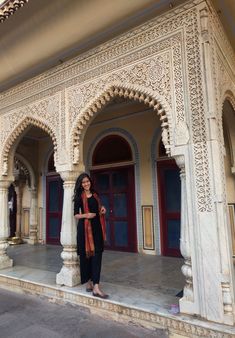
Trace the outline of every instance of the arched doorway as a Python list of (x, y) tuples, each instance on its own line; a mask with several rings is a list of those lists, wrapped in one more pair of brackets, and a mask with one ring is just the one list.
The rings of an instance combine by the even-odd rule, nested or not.
[(232, 246), (232, 253), (234, 262), (235, 264), (235, 175), (235, 116), (235, 112), (232, 106), (228, 100), (225, 100), (223, 107), (223, 130), (224, 140), (225, 154), (224, 163), (226, 186), (226, 193), (228, 209), (228, 218), (230, 225), (231, 242)]
[(60, 237), (62, 216), (63, 200), (63, 182), (59, 174), (56, 173), (54, 161), (54, 151), (50, 156), (47, 164), (46, 187), (46, 244), (60, 244)]
[(95, 185), (100, 194), (102, 202), (107, 208), (106, 220), (107, 224), (107, 234), (106, 247), (107, 249), (133, 252), (137, 252), (136, 218), (135, 203), (135, 188), (134, 167), (132, 163), (133, 159), (131, 148), (127, 141), (119, 135), (108, 135), (98, 142), (94, 150), (92, 158), (92, 166), (91, 175)]
[(157, 166), (158, 185), (159, 205), (159, 209), (161, 228), (161, 249), (162, 255), (167, 256), (173, 256), (180, 257), (180, 221), (181, 199), (181, 185), (180, 180), (179, 169), (176, 164), (174, 159), (169, 159), (166, 154), (164, 146), (161, 139), (160, 139), (158, 147)]

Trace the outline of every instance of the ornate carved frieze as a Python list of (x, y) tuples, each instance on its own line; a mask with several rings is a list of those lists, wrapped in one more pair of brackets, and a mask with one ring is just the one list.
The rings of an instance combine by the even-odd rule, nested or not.
[[(144, 57), (154, 54), (166, 48), (169, 44), (169, 39), (170, 35), (174, 35), (177, 31), (187, 23), (188, 15), (190, 15), (190, 11), (184, 11), (188, 8), (193, 8), (198, 1), (194, 0), (184, 6), (178, 8), (165, 15), (165, 17), (157, 18), (150, 21), (136, 29), (134, 29), (127, 33), (87, 52), (80, 56), (36, 77), (35, 78), (0, 95), (0, 99), (1, 107), (8, 105), (17, 100), (34, 95), (40, 91), (48, 90), (54, 86), (76, 78), (80, 73), (85, 75), (83, 81), (88, 79), (86, 72), (96, 76), (104, 73), (104, 69), (99, 67), (105, 64), (105, 72), (112, 71), (118, 67), (122, 67)], [(81, 82), (81, 78), (78, 80)], [(156, 44), (157, 39), (158, 43)], [(68, 84), (72, 85), (73, 83)]]
[[(200, 1), (195, 0), (177, 8), (161, 17), (152, 20), (90, 51), (0, 95), (0, 104), (2, 113), (15, 109), (25, 114), (25, 108), (40, 98), (53, 94), (57, 91), (62, 92), (60, 106), (62, 112), (60, 117), (55, 120), (51, 115), (43, 116), (56, 132), (56, 136), (59, 130), (59, 137), (62, 148), (71, 154), (74, 164), (79, 160), (78, 137), (72, 138), (75, 143), (71, 143), (66, 132), (79, 118), (77, 133), (81, 135), (81, 127), (86, 125), (96, 111), (90, 110), (91, 106), (95, 103), (96, 109), (100, 109), (97, 105), (100, 99), (109, 85), (115, 87), (115, 83), (122, 83), (123, 87), (117, 86), (118, 90), (130, 90), (128, 96), (133, 89), (139, 97), (144, 96), (161, 103), (165, 110), (166, 115), (161, 115), (163, 124), (167, 122), (163, 129), (163, 139), (169, 150), (173, 143), (172, 132), (168, 133), (170, 127), (174, 128), (181, 121), (189, 125), (189, 133), (192, 137), (194, 151), (198, 207), (200, 211), (211, 211), (211, 195), (208, 170), (208, 156), (206, 143), (205, 110), (203, 96), (199, 32), (199, 21), (197, 5)], [(2, 138), (9, 134), (4, 131)], [(100, 106), (104, 106), (101, 99)], [(58, 126), (58, 120), (62, 125)], [(188, 110), (186, 116), (186, 106)]]
[(4, 21), (12, 15), (20, 8), (24, 6), (29, 0), (5, 0), (0, 6), (0, 22), (2, 22)]

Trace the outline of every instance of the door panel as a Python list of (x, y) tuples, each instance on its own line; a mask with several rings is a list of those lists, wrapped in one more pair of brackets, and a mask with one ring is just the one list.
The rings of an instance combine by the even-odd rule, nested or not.
[(47, 222), (46, 227), (46, 240), (47, 244), (60, 244), (60, 240), (61, 222), (62, 218), (63, 196), (63, 182), (59, 175), (53, 176), (47, 176), (47, 190), (46, 213), (46, 218)]
[(180, 222), (181, 200), (181, 185), (179, 173), (179, 169), (173, 160), (168, 161), (159, 161), (157, 165), (158, 167), (158, 175), (159, 197), (160, 218), (161, 222), (161, 234), (162, 254), (166, 256), (181, 256), (180, 251)]
[(125, 251), (136, 252), (137, 250), (135, 208), (134, 172), (133, 167), (127, 167), (125, 168), (117, 168), (107, 169), (100, 171), (93, 171), (91, 174), (96, 188), (100, 195), (102, 203), (106, 207), (107, 211), (106, 216), (107, 234), (106, 249)]

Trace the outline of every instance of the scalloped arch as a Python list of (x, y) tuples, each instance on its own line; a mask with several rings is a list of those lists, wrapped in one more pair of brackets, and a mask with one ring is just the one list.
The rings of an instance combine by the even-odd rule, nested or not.
[(18, 123), (17, 127), (12, 131), (10, 135), (7, 139), (3, 147), (4, 151), (2, 156), (4, 169), (4, 173), (2, 174), (6, 175), (7, 174), (8, 166), (9, 153), (11, 149), (11, 148), (17, 139), (24, 130), (31, 125), (39, 128), (43, 130), (50, 135), (53, 145), (55, 153), (56, 155), (57, 145), (57, 141), (54, 133), (50, 127), (43, 122), (34, 118), (30, 117), (26, 117)]
[(75, 122), (72, 130), (70, 142), (71, 142), (72, 156), (72, 160), (73, 164), (77, 164), (79, 161), (79, 150), (80, 142), (85, 133), (86, 128), (89, 124), (90, 119), (91, 119), (113, 98), (117, 96), (127, 98), (138, 101), (144, 103), (155, 110), (160, 118), (163, 137), (163, 141), (168, 155), (170, 152), (170, 148), (171, 140), (169, 131), (171, 123), (168, 116), (167, 111), (163, 106), (163, 104), (157, 99), (146, 91), (139, 88), (130, 87), (126, 87), (121, 85), (111, 85), (90, 104), (87, 107), (79, 116)]
[(221, 111), (223, 110), (223, 106), (226, 100), (228, 100), (232, 106), (235, 112), (235, 97), (231, 90), (226, 90), (224, 93), (223, 97), (222, 95), (221, 106)]

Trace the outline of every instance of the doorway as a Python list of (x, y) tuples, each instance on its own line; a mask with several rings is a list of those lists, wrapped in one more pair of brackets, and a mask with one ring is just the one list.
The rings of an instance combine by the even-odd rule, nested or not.
[(137, 252), (136, 220), (135, 219), (135, 200), (134, 177), (134, 169), (131, 167), (116, 168), (92, 171), (91, 174), (94, 184), (98, 191), (102, 202), (105, 206), (107, 210), (106, 217), (106, 241), (105, 246), (107, 249), (120, 251)]
[(162, 160), (157, 163), (159, 195), (159, 208), (160, 212), (161, 232), (161, 240), (162, 254), (165, 256), (181, 257), (180, 250), (180, 223), (181, 201), (181, 184), (180, 180), (179, 169), (176, 164), (174, 160)]
[(134, 166), (132, 163), (132, 151), (129, 144), (126, 139), (119, 135), (108, 135), (99, 141), (94, 150), (92, 158), (92, 165), (91, 176), (94, 182), (94, 185), (100, 195), (103, 204), (106, 208), (106, 227), (107, 231), (105, 247), (111, 250), (133, 252), (137, 252), (136, 214), (135, 205), (135, 189)]
[(56, 172), (54, 162), (54, 153), (52, 153), (48, 161), (48, 174), (46, 178), (46, 243), (49, 244), (56, 244), (56, 245), (60, 244), (60, 237), (62, 217), (63, 201), (63, 182), (60, 176)]

